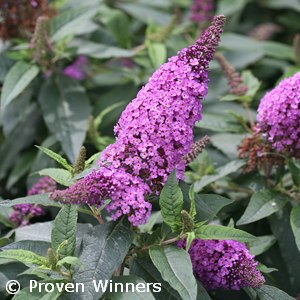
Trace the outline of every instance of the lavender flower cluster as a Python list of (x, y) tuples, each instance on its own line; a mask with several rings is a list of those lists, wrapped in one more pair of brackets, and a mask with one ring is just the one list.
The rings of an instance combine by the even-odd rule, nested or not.
[(66, 76), (75, 80), (84, 80), (86, 75), (85, 73), (85, 69), (87, 64), (87, 59), (85, 56), (81, 55), (77, 57), (77, 58), (72, 64), (68, 66), (63, 70), (63, 74)]
[[(37, 205), (31, 204), (18, 204), (13, 207), (13, 211), (9, 216), (10, 221), (14, 223), (17, 226), (24, 226), (29, 224), (30, 219), (36, 216), (40, 216), (44, 214), (44, 212), (43, 208)], [(29, 190), (27, 194), (28, 196), (33, 195), (53, 192), (56, 188), (57, 187), (55, 181), (49, 177), (45, 176), (45, 177), (40, 178), (38, 182)]]
[(279, 152), (283, 152), (300, 158), (300, 71), (293, 76), (280, 82), (278, 86), (266, 94), (261, 101), (258, 109), (257, 124), (257, 128), (271, 144), (273, 148)]
[[(254, 260), (254, 256), (250, 254), (248, 250), (244, 244), (233, 240), (207, 240), (195, 239), (192, 243), (189, 252), (191, 258), (194, 274), (203, 284), (207, 290), (222, 289), (239, 290), (244, 287), (248, 287), (259, 288), (264, 284), (265, 280), (261, 272), (257, 268), (258, 263)], [(183, 249), (186, 245), (186, 241), (182, 239), (177, 245)]]
[(160, 191), (172, 170), (176, 167), (178, 178), (183, 178), (185, 165), (183, 158), (190, 150), (193, 143), (193, 127), (196, 121), (201, 120), (201, 104), (199, 100), (205, 98), (207, 93), (208, 73), (208, 67), (218, 44), (224, 23), (224, 16), (216, 16), (212, 24), (195, 44), (180, 51), (177, 56), (172, 57), (155, 72), (133, 101), (129, 104), (122, 114), (115, 128), (116, 142), (105, 149), (98, 163), (100, 167), (68, 189), (63, 191), (57, 191), (51, 194), (51, 198), (68, 203), (80, 203), (84, 202), (90, 205), (101, 205), (106, 198), (113, 200), (106, 207), (107, 211), (112, 212), (112, 216), (115, 220), (122, 215), (127, 215), (130, 222), (135, 226), (146, 222), (151, 212), (151, 204), (144, 199), (148, 194)]
[(190, 20), (195, 23), (197, 24), (201, 24), (212, 21), (213, 16), (214, 4), (214, 0), (194, 0), (193, 4), (191, 7), (191, 13)]

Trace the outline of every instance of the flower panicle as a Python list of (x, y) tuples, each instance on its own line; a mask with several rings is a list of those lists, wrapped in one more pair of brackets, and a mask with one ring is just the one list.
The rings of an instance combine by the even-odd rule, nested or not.
[[(232, 240), (202, 240), (198, 238), (192, 242), (189, 252), (195, 276), (202, 282), (206, 289), (211, 290), (217, 289), (234, 290), (240, 290), (241, 288), (248, 287), (259, 288), (264, 284), (265, 280), (261, 272), (257, 268), (258, 264), (254, 259), (254, 257), (243, 243)], [(177, 247), (186, 248), (186, 241), (182, 240), (177, 243)]]
[[(43, 208), (37, 205), (33, 204), (18, 204), (13, 206), (13, 210), (9, 217), (10, 221), (14, 223), (17, 226), (24, 226), (29, 224), (32, 217), (44, 215), (45, 212)], [(52, 192), (56, 190), (57, 186), (56, 182), (51, 178), (47, 176), (43, 176), (45, 177), (40, 178), (36, 184), (32, 186), (32, 187), (27, 193), (28, 196), (40, 194), (48, 193)]]
[(134, 226), (145, 223), (151, 213), (151, 204), (145, 200), (147, 195), (159, 193), (171, 172), (176, 168), (178, 178), (183, 179), (185, 165), (183, 157), (190, 152), (193, 142), (193, 129), (195, 122), (201, 119), (202, 104), (199, 100), (206, 97), (208, 89), (208, 65), (218, 44), (224, 23), (224, 16), (217, 16), (199, 40), (193, 45), (180, 51), (177, 55), (172, 57), (156, 71), (123, 112), (115, 128), (116, 142), (104, 149), (97, 164), (97, 169), (68, 189), (63, 191), (57, 191), (51, 194), (51, 198), (64, 202), (68, 201), (100, 206), (108, 198), (112, 199), (105, 209), (116, 219), (122, 215), (127, 215), (129, 220)]
[(257, 129), (264, 139), (270, 144), (273, 149), (279, 153), (282, 153), (288, 156), (292, 156), (296, 158), (300, 158), (300, 120), (299, 116), (300, 110), (300, 71), (294, 75), (281, 81), (274, 89), (265, 94), (265, 95), (261, 100), (257, 112), (258, 112), (257, 119)]

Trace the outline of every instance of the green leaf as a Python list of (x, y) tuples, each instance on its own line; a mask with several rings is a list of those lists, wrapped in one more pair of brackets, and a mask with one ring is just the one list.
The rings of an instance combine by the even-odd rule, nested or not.
[(299, 250), (300, 252), (300, 205), (299, 205), (295, 207), (294, 206), (291, 212), (290, 219), (291, 225), (295, 238), (296, 243)]
[(134, 56), (136, 52), (134, 50), (126, 49), (121, 48), (104, 44), (97, 43), (88, 41), (78, 40), (78, 48), (77, 53), (83, 55), (98, 59), (103, 59), (119, 57), (130, 57)]
[(271, 41), (264, 41), (262, 44), (262, 48), (266, 55), (272, 57), (280, 59), (285, 59), (293, 61), (295, 60), (293, 49), (291, 46), (277, 42)]
[(62, 265), (67, 264), (75, 266), (82, 267), (82, 265), (79, 259), (79, 258), (72, 256), (65, 256), (64, 258), (58, 261), (56, 265), (59, 266), (64, 266)]
[(267, 285), (265, 285), (258, 289), (255, 289), (260, 300), (272, 300), (276, 299), (285, 300), (295, 300), (293, 299), (295, 298), (291, 297), (283, 291), (275, 287)]
[[(196, 209), (197, 214), (196, 215), (196, 221), (210, 221), (216, 217), (220, 210), (224, 207), (233, 203), (233, 200), (214, 194), (196, 194), (194, 193)], [(180, 182), (180, 187), (183, 193), (184, 199), (184, 209), (188, 210), (190, 207), (190, 199), (191, 199), (189, 195), (190, 189), (189, 185), (183, 182)]]
[(261, 263), (259, 263), (259, 266), (258, 264), (257, 269), (261, 271), (263, 273), (268, 274), (279, 270), (275, 268), (270, 268)]
[[(59, 297), (62, 293), (57, 290), (56, 288), (51, 292), (47, 292), (46, 289), (41, 288), (40, 292), (38, 288), (30, 290), (30, 287), (25, 287), (13, 297), (13, 300), (23, 300), (27, 299), (34, 300), (55, 300), (59, 298)], [(44, 280), (38, 282), (43, 284), (52, 283), (55, 287), (55, 282), (62, 284), (61, 282), (52, 280)]]
[(20, 249), (30, 251), (35, 253), (41, 256), (45, 256), (44, 257), (47, 255), (47, 251), (51, 246), (52, 245), (48, 242), (44, 241), (26, 240), (22, 240), (22, 241), (15, 242), (5, 246), (5, 247), (0, 248), (3, 250)]
[(245, 95), (243, 96), (246, 101), (250, 102), (259, 90), (261, 83), (252, 73), (251, 71), (243, 71), (241, 77), (243, 82), (248, 88), (248, 89)]
[(16, 260), (22, 263), (27, 264), (32, 264), (36, 265), (43, 266), (47, 265), (47, 260), (46, 258), (35, 253), (31, 251), (26, 250), (12, 249), (11, 250), (7, 250), (0, 252), (0, 258), (11, 259)]
[(149, 251), (151, 259), (156, 267), (160, 272), (163, 279), (169, 283), (174, 289), (178, 291), (182, 299), (189, 300), (187, 299), (193, 300), (197, 298), (197, 284), (193, 272), (189, 254), (182, 249), (172, 246), (163, 247), (157, 246), (152, 246)]
[(154, 69), (158, 69), (162, 64), (166, 62), (167, 56), (167, 51), (165, 45), (161, 43), (157, 43), (149, 42), (147, 44), (149, 56), (153, 65)]
[(74, 254), (76, 243), (76, 238), (77, 218), (78, 214), (76, 205), (64, 205), (59, 212), (54, 220), (53, 225), (51, 236), (51, 240), (52, 248), (57, 251), (59, 246), (65, 241), (67, 241), (66, 246), (62, 249), (60, 253), (63, 257), (68, 256), (73, 256)]
[(276, 238), (272, 235), (267, 235), (263, 236), (259, 236), (255, 241), (249, 242), (248, 247), (249, 245), (249, 250), (251, 254), (256, 256), (262, 254), (275, 244), (276, 240)]
[(125, 14), (120, 10), (110, 8), (107, 6), (103, 5), (101, 8), (100, 13), (100, 18), (101, 20), (112, 33), (116, 40), (120, 46), (125, 48), (128, 47), (129, 42), (130, 38), (129, 32), (129, 20), (126, 14)]
[(134, 274), (144, 279), (146, 282), (151, 283), (161, 283), (161, 288), (162, 288), (160, 292), (154, 294), (156, 297), (156, 299), (167, 299), (171, 300), (175, 299), (180, 300), (182, 299), (176, 291), (169, 284), (169, 283), (163, 280), (160, 273), (157, 269), (153, 264), (149, 258), (139, 258), (135, 257), (133, 261), (130, 270), (130, 274)]
[(111, 222), (96, 226), (89, 232), (84, 235), (83, 240), (82, 252), (80, 256), (80, 260), (85, 269), (74, 272), (73, 278), (75, 283), (83, 283), (85, 286), (84, 294), (80, 292), (76, 294), (77, 299), (93, 299), (95, 300), (101, 298), (103, 291), (96, 292), (94, 287), (93, 280), (109, 280), (115, 271), (120, 265), (127, 254), (133, 238), (131, 230), (121, 222)]
[(216, 134), (211, 137), (211, 144), (220, 151), (228, 156), (228, 157), (232, 159), (236, 159), (238, 154), (238, 153), (237, 149), (241, 142), (246, 136), (246, 134), (226, 133), (218, 133), (220, 134)]
[(193, 186), (191, 186), (189, 190), (190, 207), (190, 209), (189, 213), (192, 218), (195, 218), (197, 213), (196, 206), (195, 198), (195, 194)]
[(60, 155), (53, 151), (45, 147), (40, 146), (36, 146), (36, 147), (48, 156), (56, 161), (62, 166), (66, 169), (71, 172), (73, 171), (73, 167), (67, 162), (67, 160)]
[[(218, 132), (243, 132), (243, 129), (241, 125), (235, 122), (233, 118), (229, 116), (223, 114), (223, 115), (219, 114), (205, 113), (202, 117), (201, 121), (196, 123), (195, 126), (200, 128), (207, 129)], [(221, 99), (224, 100), (224, 98)]]
[(256, 237), (244, 231), (230, 227), (228, 227), (217, 225), (202, 225), (201, 227), (196, 230), (196, 236), (197, 238), (206, 239), (218, 239), (223, 240), (230, 239), (239, 241), (244, 242), (249, 242), (253, 241), (257, 238)]
[(124, 286), (129, 283), (129, 284), (133, 283), (135, 287), (131, 288), (130, 285), (128, 291), (124, 292), (118, 289), (116, 292), (111, 292), (107, 291), (104, 296), (105, 299), (116, 300), (156, 300), (151, 292), (152, 286), (150, 287), (150, 291), (147, 291), (147, 283), (141, 278), (137, 276), (133, 275), (128, 275), (130, 276), (123, 276), (113, 277), (112, 282), (113, 280), (113, 284), (121, 283)]
[(13, 66), (6, 75), (5, 80), (3, 86), (1, 97), (1, 108), (2, 110), (26, 88), (34, 78), (38, 75), (39, 71), (39, 67), (27, 63), (22, 61), (20, 61), (13, 65)]
[(156, 9), (152, 8), (148, 5), (144, 5), (139, 3), (124, 3), (116, 5), (130, 15), (142, 22), (147, 24), (148, 23), (152, 21), (157, 24), (160, 25), (166, 25), (169, 23), (171, 16), (168, 14), (161, 11), (161, 9)]
[(99, 10), (100, 6), (96, 7), (79, 7), (69, 9), (55, 16), (51, 21), (50, 28), (50, 32), (52, 41), (57, 41), (67, 36), (75, 33), (78, 28), (82, 23), (84, 21), (91, 19), (96, 15)]
[(181, 191), (178, 185), (178, 182), (176, 176), (176, 171), (174, 170), (169, 176), (165, 185), (161, 192), (159, 202), (161, 209), (162, 216), (165, 223), (175, 232), (181, 229), (181, 223), (182, 223), (180, 214), (183, 209), (183, 196)]
[(72, 178), (72, 176), (70, 172), (66, 170), (57, 168), (49, 168), (38, 171), (37, 173), (42, 176), (48, 176), (55, 180), (58, 183), (64, 186), (66, 186), (68, 187), (75, 183), (74, 182)]
[[(36, 223), (34, 224), (22, 227), (18, 227), (15, 231), (15, 240), (16, 242), (23, 241), (43, 241), (43, 243), (41, 243), (41, 247), (42, 246), (44, 242), (50, 243), (52, 226), (52, 221), (50, 222)], [(42, 254), (37, 251), (35, 252), (40, 254)]]
[(84, 141), (88, 127), (88, 121), (91, 109), (90, 107), (89, 100), (83, 88), (75, 81), (67, 77), (59, 75), (57, 77), (51, 78), (44, 83), (39, 96), (39, 100), (45, 121), (51, 133), (55, 135), (56, 139), (60, 142), (64, 151), (72, 163), (74, 163)]
[(63, 205), (62, 204), (49, 199), (49, 195), (47, 194), (37, 194), (39, 195), (35, 195), (23, 197), (12, 200), (6, 200), (0, 201), (0, 206), (9, 207), (11, 207), (17, 204), (38, 204), (44, 206), (49, 206), (60, 207)]
[(26, 174), (28, 173), (31, 167), (36, 154), (35, 151), (29, 151), (25, 153), (24, 153), (16, 163), (13, 169), (10, 174), (6, 184), (6, 189), (9, 190)]
[(206, 186), (232, 173), (238, 171), (244, 164), (245, 166), (245, 162), (241, 160), (234, 160), (221, 167), (216, 170), (217, 175), (207, 175), (203, 176), (200, 180), (195, 182), (194, 184), (194, 188), (196, 193), (200, 191)]
[(218, 2), (217, 10), (217, 14), (223, 14), (227, 17), (238, 13), (241, 12), (249, 1), (250, 0), (241, 0), (237, 2), (233, 2), (232, 0), (223, 0)]
[(291, 208), (289, 202), (282, 210), (280, 213), (276, 213), (269, 217), (270, 227), (274, 236), (277, 240), (278, 245), (281, 251), (276, 253), (278, 253), (274, 262), (279, 262), (279, 257), (283, 257), (284, 264), (280, 265), (280, 273), (284, 272), (283, 267), (285, 265), (287, 272), (283, 273), (286, 274), (283, 279), (287, 287), (290, 287), (288, 292), (296, 294), (299, 290), (300, 282), (300, 278), (298, 275), (300, 268), (300, 259), (299, 250), (297, 247), (291, 226), (290, 222), (290, 218)]
[(288, 199), (286, 196), (264, 189), (259, 191), (252, 195), (249, 204), (241, 218), (237, 221), (237, 225), (243, 225), (255, 222), (269, 216), (278, 211), (287, 203)]
[(189, 232), (187, 233), (186, 244), (186, 251), (190, 251), (189, 250), (193, 241), (196, 237), (195, 234), (195, 232)]

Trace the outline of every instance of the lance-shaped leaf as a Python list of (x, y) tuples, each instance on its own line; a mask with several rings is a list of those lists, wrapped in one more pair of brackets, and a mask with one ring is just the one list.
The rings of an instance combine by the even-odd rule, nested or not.
[(288, 294), (281, 290), (275, 287), (267, 285), (265, 285), (258, 289), (255, 289), (260, 300), (272, 300), (276, 299), (285, 300), (294, 300), (294, 298), (288, 295)]
[(242, 217), (238, 220), (237, 225), (242, 225), (251, 223), (259, 220), (271, 215), (279, 210), (286, 204), (288, 200), (287, 196), (283, 195), (267, 190), (261, 190), (254, 194), (251, 198), (248, 206)]
[(16, 260), (22, 263), (27, 264), (32, 264), (41, 266), (46, 265), (47, 265), (47, 260), (46, 258), (35, 253), (31, 251), (19, 249), (9, 249), (11, 250), (6, 250), (2, 252), (0, 252), (0, 258), (2, 258)]
[(34, 78), (38, 75), (39, 71), (39, 67), (27, 63), (22, 61), (19, 61), (10, 69), (5, 78), (2, 91), (1, 100), (1, 108), (2, 110), (26, 88)]
[(159, 204), (160, 204), (162, 216), (165, 223), (175, 232), (181, 229), (181, 216), (180, 214), (183, 209), (183, 197), (182, 192), (179, 188), (175, 170), (169, 175), (169, 176), (165, 185), (160, 195)]
[(77, 270), (74, 274), (73, 279), (75, 283), (82, 283), (85, 285), (85, 289), (84, 293), (76, 293), (76, 299), (83, 299), (98, 300), (103, 295), (104, 291), (97, 291), (94, 286), (93, 281), (94, 279), (97, 283), (100, 280), (104, 281), (110, 279), (114, 272), (120, 265), (125, 257), (133, 240), (133, 236), (131, 230), (121, 222), (112, 222), (101, 225), (95, 226), (92, 231), (86, 233), (83, 239), (82, 254), (81, 252), (80, 260), (85, 269), (81, 270)]
[(53, 223), (53, 227), (51, 235), (51, 241), (53, 249), (58, 250), (59, 246), (65, 241), (68, 243), (61, 249), (60, 253), (63, 257), (66, 256), (73, 256), (75, 250), (76, 244), (76, 238), (77, 218), (78, 214), (76, 205), (64, 205), (60, 211), (57, 215)]
[(196, 237), (203, 239), (213, 239), (226, 240), (228, 239), (235, 240), (243, 242), (250, 242), (256, 240), (256, 237), (244, 231), (230, 227), (221, 226), (217, 225), (202, 225), (201, 227), (196, 230)]
[(149, 252), (151, 259), (156, 267), (160, 272), (163, 279), (169, 283), (179, 294), (183, 299), (188, 300), (195, 300), (197, 297), (197, 283), (195, 278), (193, 274), (192, 266), (189, 254), (182, 249), (172, 246), (163, 247), (159, 246), (152, 246)]
[(71, 162), (74, 163), (84, 141), (88, 127), (88, 121), (91, 109), (90, 107), (89, 100), (83, 88), (76, 81), (61, 75), (50, 79), (44, 83), (39, 96), (39, 100), (45, 121), (50, 131), (56, 138), (60, 142), (63, 149)]
[(68, 186), (67, 187), (71, 186), (74, 182), (72, 178), (72, 176), (70, 172), (66, 170), (58, 168), (47, 168), (37, 172), (38, 174), (42, 176), (46, 176), (50, 177), (58, 183), (64, 186)]

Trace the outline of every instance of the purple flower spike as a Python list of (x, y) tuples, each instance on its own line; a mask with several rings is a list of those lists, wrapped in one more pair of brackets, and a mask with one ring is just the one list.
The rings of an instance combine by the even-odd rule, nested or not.
[(224, 16), (216, 16), (212, 24), (195, 44), (180, 51), (177, 56), (172, 57), (155, 72), (146, 84), (123, 112), (115, 128), (116, 142), (104, 150), (98, 163), (99, 168), (68, 189), (52, 193), (51, 198), (57, 200), (68, 203), (86, 203), (90, 205), (102, 205), (105, 199), (109, 198), (113, 200), (106, 206), (107, 211), (111, 212), (114, 219), (126, 214), (130, 222), (135, 226), (146, 222), (151, 212), (151, 204), (145, 200), (146, 196), (152, 193), (158, 193), (162, 188), (172, 170), (176, 167), (178, 178), (183, 179), (185, 165), (183, 157), (190, 152), (193, 141), (193, 129), (195, 122), (200, 120), (202, 107), (200, 100), (206, 98), (208, 79), (208, 67), (218, 44), (224, 23)]
[[(207, 290), (221, 289), (230, 290), (239, 290), (244, 287), (248, 287), (259, 288), (264, 284), (265, 280), (261, 272), (257, 268), (258, 263), (254, 260), (254, 256), (250, 254), (248, 250), (244, 244), (233, 240), (207, 240), (195, 239), (192, 243), (189, 252), (191, 258), (194, 274), (203, 284)], [(183, 249), (186, 245), (186, 241), (180, 241), (177, 245)]]
[(300, 71), (293, 76), (280, 82), (278, 86), (266, 94), (262, 99), (258, 109), (257, 124), (257, 128), (270, 143), (275, 150), (300, 158)]
[[(18, 204), (13, 207), (14, 211), (10, 214), (9, 218), (12, 222), (18, 226), (22, 226), (30, 224), (29, 223), (29, 221), (32, 217), (44, 215), (44, 210), (42, 207), (32, 204)], [(27, 194), (28, 196), (33, 195), (54, 192), (57, 186), (55, 181), (49, 177), (45, 176), (40, 179), (39, 180), (28, 192)]]
[(87, 59), (85, 56), (81, 55), (70, 65), (63, 70), (63, 74), (66, 76), (71, 78), (75, 80), (84, 80), (86, 76), (85, 73), (85, 68), (87, 64)]

